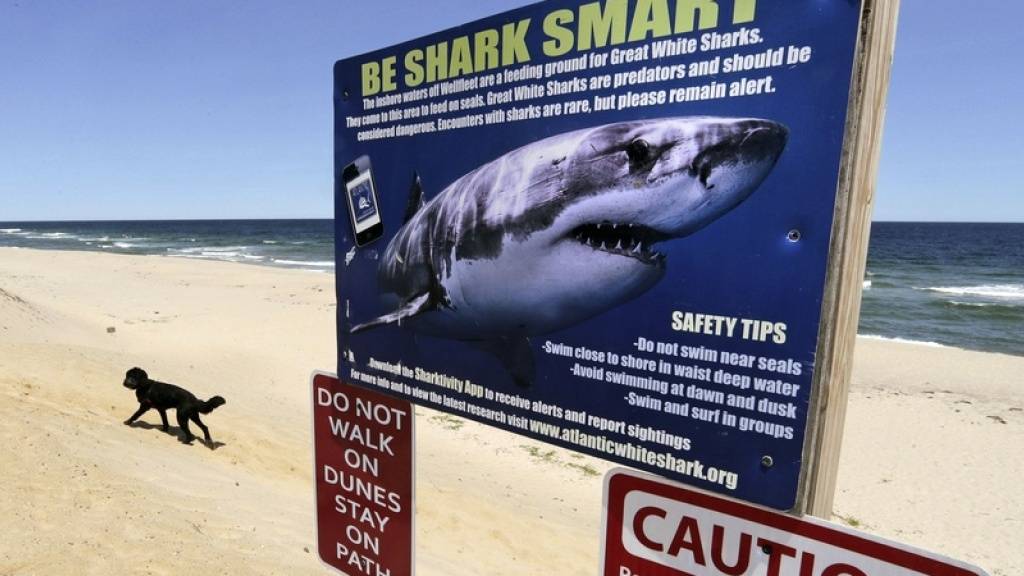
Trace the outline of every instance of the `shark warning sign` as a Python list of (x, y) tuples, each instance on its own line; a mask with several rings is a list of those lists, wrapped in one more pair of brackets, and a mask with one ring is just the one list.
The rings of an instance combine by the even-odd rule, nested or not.
[(555, 0), (539, 3), (337, 62), (334, 71), (338, 372), (346, 380), (453, 414), (739, 498), (787, 510), (796, 504), (812, 400), (825, 286), (861, 13), (859, 2), (755, 2), (663, 2)]

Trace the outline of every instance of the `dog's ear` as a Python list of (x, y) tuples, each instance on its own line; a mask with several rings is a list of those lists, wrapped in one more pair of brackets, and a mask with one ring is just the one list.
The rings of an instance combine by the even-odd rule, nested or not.
[(138, 367), (133, 367), (126, 372), (126, 379), (131, 379), (143, 381), (148, 379), (147, 373), (142, 369)]

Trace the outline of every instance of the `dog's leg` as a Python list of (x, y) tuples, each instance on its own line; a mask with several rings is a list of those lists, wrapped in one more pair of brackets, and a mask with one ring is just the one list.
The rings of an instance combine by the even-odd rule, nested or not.
[(169, 428), (169, 424), (167, 419), (166, 410), (164, 409), (158, 409), (161, 417), (162, 423), (162, 431), (167, 432)]
[(212, 443), (212, 439), (208, 427), (200, 420), (198, 412), (191, 416), (192, 421), (197, 424), (204, 434), (205, 440), (207, 444)]
[(150, 406), (141, 403), (139, 409), (128, 419), (124, 421), (124, 425), (130, 425), (142, 415), (150, 409)]
[(177, 421), (184, 435), (183, 441), (187, 444), (191, 443), (195, 439), (188, 426), (189, 414), (180, 409), (177, 412)]

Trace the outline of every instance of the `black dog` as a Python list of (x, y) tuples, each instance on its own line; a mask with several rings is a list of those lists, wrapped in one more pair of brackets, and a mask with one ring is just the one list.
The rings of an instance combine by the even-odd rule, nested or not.
[(227, 402), (220, 396), (215, 396), (206, 401), (200, 401), (191, 393), (177, 386), (149, 379), (148, 375), (143, 369), (136, 367), (127, 371), (123, 384), (127, 388), (135, 390), (136, 397), (140, 404), (139, 409), (123, 424), (130, 425), (152, 407), (159, 411), (162, 421), (162, 431), (167, 432), (169, 427), (166, 412), (170, 408), (176, 409), (178, 423), (184, 435), (183, 441), (187, 444), (192, 442), (194, 438), (188, 426), (189, 419), (195, 422), (204, 433), (206, 443), (211, 444), (212, 440), (208, 429), (199, 418), (199, 413), (207, 414)]

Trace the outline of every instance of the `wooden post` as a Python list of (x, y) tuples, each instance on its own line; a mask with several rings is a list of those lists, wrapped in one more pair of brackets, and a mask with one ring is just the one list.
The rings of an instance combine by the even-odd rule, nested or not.
[(858, 48), (851, 85), (850, 102), (830, 249), (830, 257), (823, 304), (815, 373), (804, 452), (805, 465), (795, 513), (831, 518), (860, 308), (870, 231), (873, 199), (877, 176), (885, 108), (894, 49), (899, 0), (864, 0)]

